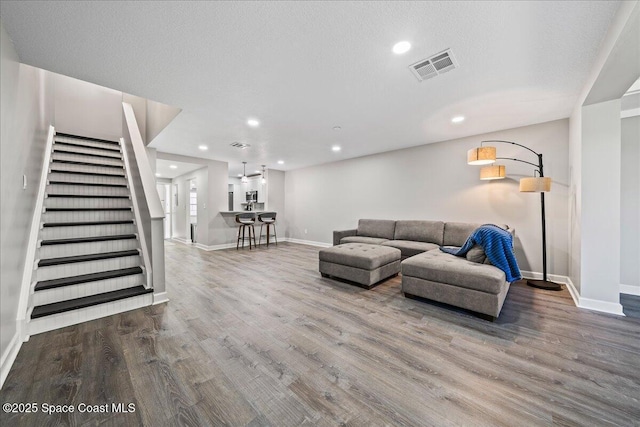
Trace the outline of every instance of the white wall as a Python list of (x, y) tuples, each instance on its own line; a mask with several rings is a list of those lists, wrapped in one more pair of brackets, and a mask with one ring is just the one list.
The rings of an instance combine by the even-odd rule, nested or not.
[(165, 127), (169, 125), (173, 120), (182, 110), (178, 108), (150, 100), (146, 100), (146, 142), (150, 143)]
[(621, 145), (620, 122), (620, 99), (582, 107), (582, 191), (581, 198), (582, 202), (581, 225), (583, 229), (581, 240), (581, 298), (619, 304), (620, 268), (620, 180)]
[(622, 119), (621, 130), (621, 203), (620, 207), (621, 213), (620, 278), (621, 284), (634, 287), (640, 292), (640, 166), (640, 116)]
[[(485, 139), (501, 139), (521, 143), (544, 155), (545, 175), (553, 178), (552, 191), (546, 195), (547, 217), (548, 271), (554, 274), (566, 275), (568, 267), (567, 251), (568, 141), (568, 119), (556, 121), (390, 152), (285, 172), (285, 209), (288, 237), (326, 243), (332, 243), (332, 230), (355, 228), (359, 218), (418, 219), (488, 223), (505, 223), (516, 228), (516, 253), (522, 270), (542, 272), (542, 259), (540, 199), (538, 194), (519, 193), (519, 177), (533, 175), (533, 167), (514, 162), (506, 162), (508, 179), (489, 182), (479, 181), (479, 167), (466, 165), (466, 152)], [(531, 152), (506, 144), (496, 144), (499, 156), (519, 158), (536, 163), (538, 159)]]
[(122, 103), (123, 97), (122, 92), (100, 86), (62, 75), (52, 73), (55, 81), (55, 126), (57, 132), (67, 133), (110, 140), (118, 140), (122, 135)]
[(286, 223), (287, 225), (285, 206), (285, 173), (279, 170), (269, 169), (266, 174), (267, 178), (267, 183), (266, 187), (267, 191), (267, 201), (265, 210), (277, 212), (276, 221), (277, 232), (282, 233), (277, 235), (282, 238), (286, 237)]
[[(51, 81), (45, 71), (19, 63), (19, 59), (9, 37), (0, 23), (0, 131), (0, 274), (0, 351), (3, 363), (2, 369), (3, 375), (12, 361), (7, 359), (10, 345), (18, 332), (18, 326), (16, 322), (24, 266), (31, 224), (41, 172), (48, 129), (53, 120), (53, 90)], [(23, 175), (27, 176), (27, 188), (23, 190)]]

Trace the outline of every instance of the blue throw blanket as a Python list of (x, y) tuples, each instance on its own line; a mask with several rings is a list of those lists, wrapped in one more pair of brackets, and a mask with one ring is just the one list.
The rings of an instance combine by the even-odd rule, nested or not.
[(444, 252), (459, 256), (465, 256), (468, 251), (476, 244), (480, 245), (484, 250), (489, 261), (495, 266), (504, 271), (508, 282), (512, 282), (522, 278), (513, 249), (513, 239), (510, 233), (496, 225), (486, 224), (477, 228), (469, 237), (463, 246), (459, 249), (441, 247), (440, 249)]

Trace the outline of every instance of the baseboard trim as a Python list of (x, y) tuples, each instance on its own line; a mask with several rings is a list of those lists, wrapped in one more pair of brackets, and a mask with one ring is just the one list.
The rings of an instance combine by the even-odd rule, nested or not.
[(621, 316), (625, 316), (622, 305), (618, 303), (609, 302), (605, 301), (590, 299), (581, 297), (579, 301), (580, 303), (577, 307), (602, 312)]
[(190, 239), (178, 238), (171, 238), (170, 241), (187, 245), (191, 245), (192, 243)]
[(236, 244), (235, 243), (231, 243), (216, 245), (211, 245), (209, 246), (198, 243), (195, 244), (196, 248), (207, 251), (211, 251), (228, 249), (235, 248)]
[(621, 284), (620, 287), (620, 293), (638, 296), (640, 296), (640, 286), (632, 285)]
[(328, 243), (313, 241), (304, 240), (291, 238), (287, 238), (282, 240), (292, 243), (307, 245), (311, 246), (327, 248), (334, 246), (330, 243)]
[(22, 344), (19, 331), (16, 331), (4, 353), (2, 355), (0, 362), (0, 390), (3, 386), (5, 381), (16, 358), (18, 354)]
[(160, 292), (158, 293), (154, 293), (153, 296), (153, 305), (169, 302), (168, 293), (166, 292)]
[[(559, 283), (564, 284), (569, 292), (573, 300), (576, 307), (617, 315), (624, 316), (622, 304), (605, 301), (595, 300), (581, 297), (575, 286), (569, 277), (560, 275), (548, 274), (548, 278), (553, 281)], [(526, 271), (521, 271), (523, 278), (540, 280), (543, 276), (542, 273)]]

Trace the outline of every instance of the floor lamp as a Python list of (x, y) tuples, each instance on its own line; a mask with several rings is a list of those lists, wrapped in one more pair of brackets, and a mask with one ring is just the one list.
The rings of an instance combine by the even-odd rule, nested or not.
[[(488, 180), (501, 179), (505, 178), (506, 173), (506, 169), (504, 165), (494, 165), (495, 160), (506, 160), (515, 161), (535, 166), (534, 177), (521, 178), (519, 188), (520, 192), (539, 192), (541, 200), (542, 240), (543, 268), (543, 280), (527, 280), (527, 284), (533, 287), (558, 291), (562, 289), (562, 285), (548, 280), (547, 273), (546, 244), (545, 192), (551, 191), (551, 178), (544, 176), (542, 155), (523, 145), (511, 141), (495, 140), (481, 141), (481, 146), (468, 151), (467, 156), (467, 163), (473, 165), (491, 165), (481, 168), (480, 175), (480, 180)], [(515, 145), (523, 148), (535, 154), (538, 160), (538, 164), (514, 158), (500, 157), (496, 157), (496, 148), (493, 146), (484, 146), (483, 143), (503, 143)]]

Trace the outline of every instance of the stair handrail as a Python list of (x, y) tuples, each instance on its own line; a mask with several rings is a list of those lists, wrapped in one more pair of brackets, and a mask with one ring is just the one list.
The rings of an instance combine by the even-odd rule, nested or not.
[(54, 126), (50, 124), (46, 142), (41, 174), (31, 225), (22, 279), (21, 293), (19, 301), (17, 322), (19, 330), (18, 331), (22, 340), (26, 339), (26, 327), (25, 322), (28, 317), (32, 284), (33, 273), (36, 261), (35, 256), (37, 248), (42, 215), (49, 168), (52, 159), (53, 143), (56, 133)]

